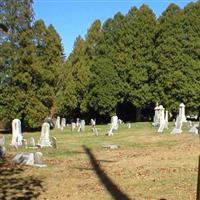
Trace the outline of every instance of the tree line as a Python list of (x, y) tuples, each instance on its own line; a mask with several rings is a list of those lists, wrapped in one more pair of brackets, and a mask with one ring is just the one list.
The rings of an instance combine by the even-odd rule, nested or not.
[(78, 36), (75, 41), (71, 54), (65, 58), (61, 39), (53, 25), (46, 26), (43, 20), (34, 20), (33, 0), (0, 0), (1, 11), (0, 16), (0, 23), (8, 28), (8, 34), (0, 30), (0, 121), (10, 121), (15, 118), (21, 119), (25, 127), (37, 128), (46, 117), (59, 115), (71, 119), (78, 117), (87, 119), (94, 118), (105, 123), (115, 112), (123, 121), (148, 120), (152, 117), (156, 102), (160, 103), (173, 114), (178, 113), (178, 107), (181, 102), (186, 103), (186, 113), (197, 113), (200, 105), (200, 1), (190, 3), (182, 9), (175, 4), (170, 4), (158, 19), (154, 13), (147, 5), (143, 5), (139, 8), (132, 7), (126, 15), (119, 12), (115, 14), (113, 18), (109, 18), (103, 23), (99, 20), (94, 21), (84, 37)]

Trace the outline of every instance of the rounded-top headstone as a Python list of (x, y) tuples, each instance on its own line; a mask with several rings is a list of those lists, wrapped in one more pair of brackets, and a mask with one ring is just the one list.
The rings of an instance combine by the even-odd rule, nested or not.
[(153, 109), (155, 110), (159, 110), (159, 107), (157, 106)]
[(178, 106), (180, 107), (184, 107), (186, 106), (182, 103)]
[(159, 105), (159, 109), (162, 110), (165, 108), (161, 105)]

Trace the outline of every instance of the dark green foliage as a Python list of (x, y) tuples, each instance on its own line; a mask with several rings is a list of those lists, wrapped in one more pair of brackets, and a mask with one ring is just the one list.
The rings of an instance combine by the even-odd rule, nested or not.
[[(200, 92), (199, 88), (200, 80), (200, 65), (198, 56), (200, 55), (199, 48), (200, 24), (196, 24), (200, 17), (200, 10), (197, 9), (199, 3), (189, 5), (183, 10), (182, 10), (174, 4), (171, 4), (159, 19), (159, 28), (157, 32), (157, 36), (155, 46), (155, 63), (157, 64), (152, 73), (152, 76), (155, 81), (155, 84), (153, 84), (153, 90), (157, 97), (160, 97), (157, 100), (164, 104), (169, 110), (176, 112), (178, 106), (182, 101), (186, 104), (188, 111), (194, 111), (198, 109), (199, 103)], [(195, 16), (192, 20), (191, 15)], [(190, 10), (188, 13), (188, 8)], [(195, 39), (195, 44), (193, 43)]]
[[(118, 44), (113, 42), (116, 41), (118, 36), (113, 34), (114, 27), (114, 20), (107, 20), (103, 26), (101, 32), (99, 32), (99, 37), (98, 42), (96, 48), (96, 54), (94, 57), (92, 64), (90, 68), (92, 74), (87, 98), (87, 105), (89, 110), (93, 110), (100, 114), (110, 114), (111, 112), (115, 112), (116, 107), (118, 102), (120, 101), (121, 81), (116, 70), (115, 63), (115, 59), (117, 59), (116, 54), (117, 52), (114, 46)], [(119, 12), (116, 16), (117, 18), (123, 17)]]
[[(60, 36), (52, 25), (47, 27), (42, 20), (33, 21), (32, 0), (0, 0), (1, 11), (0, 16), (0, 114), (0, 120), (10, 121), (14, 118), (20, 118), (26, 127), (38, 127), (44, 118), (50, 115), (60, 115), (69, 119), (73, 117), (103, 117), (107, 119), (116, 112), (126, 120), (148, 119), (153, 111), (155, 102), (159, 102), (172, 113), (178, 112), (178, 105), (182, 102), (186, 104), (186, 113), (198, 112), (200, 95), (200, 1), (188, 4), (185, 8), (181, 9), (176, 4), (171, 4), (158, 19), (148, 6), (143, 5), (139, 8), (132, 7), (126, 16), (119, 12), (111, 19), (106, 20), (103, 24), (98, 20), (94, 21), (84, 38), (79, 36), (75, 41), (73, 51), (65, 61)], [(131, 108), (127, 111), (123, 110)]]
[(127, 23), (130, 34), (129, 38), (131, 41), (130, 46), (129, 44), (131, 59), (132, 57), (129, 73), (129, 84), (130, 88), (129, 95), (130, 102), (135, 106), (139, 108), (146, 107), (149, 103), (152, 98), (152, 96), (150, 92), (150, 88), (149, 75), (151, 73), (151, 69), (154, 64), (153, 61), (154, 44), (156, 25), (156, 18), (152, 11), (145, 5), (142, 5), (139, 10), (131, 9), (127, 16)]
[(32, 13), (31, 1), (16, 1), (11, 4), (11, 1), (4, 1), (5, 8), (1, 19), (9, 28), (9, 35), (2, 38), (1, 43), (2, 51), (0, 63), (1, 67), (1, 86), (0, 90), (1, 94), (0, 101), (0, 119), (6, 121), (10, 121), (15, 118), (21, 119), (24, 127), (30, 127), (34, 128), (39, 126), (44, 118), (50, 115), (50, 110), (55, 103), (55, 98), (59, 85), (59, 76), (64, 61), (61, 41), (53, 26), (46, 27), (42, 19), (33, 24), (32, 19), (33, 14)]

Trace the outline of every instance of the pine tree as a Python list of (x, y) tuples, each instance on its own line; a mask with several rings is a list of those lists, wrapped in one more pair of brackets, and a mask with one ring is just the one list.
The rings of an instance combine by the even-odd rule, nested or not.
[[(63, 54), (63, 50), (60, 38), (53, 26), (46, 27), (43, 21), (41, 20), (33, 24), (32, 19), (33, 18), (31, 1), (19, 1), (15, 2), (11, 5), (11, 1), (4, 2), (5, 7), (4, 12), (3, 23), (10, 24), (9, 26), (10, 34), (1, 44), (3, 48), (3, 56), (0, 63), (3, 67), (1, 71), (1, 82), (3, 83), (1, 87), (1, 93), (3, 94), (0, 98), (0, 109), (1, 107), (0, 117), (1, 121), (5, 119), (9, 121), (15, 118), (21, 119), (24, 126), (34, 128), (39, 126), (44, 118), (48, 116), (53, 105), (55, 105), (55, 97), (60, 85), (60, 74), (62, 73), (64, 57)], [(20, 17), (20, 20), (13, 21), (16, 16)]]
[[(22, 117), (22, 114), (24, 107), (23, 105), (25, 104), (24, 99), (25, 93), (19, 88), (21, 87), (25, 88), (27, 85), (26, 81), (30, 80), (28, 73), (23, 73), (24, 65), (19, 66), (22, 61), (19, 56), (22, 52), (22, 48), (25, 47), (25, 48), (30, 44), (30, 40), (26, 38), (31, 35), (31, 30), (29, 30), (33, 19), (32, 1), (23, 0), (21, 1), (7, 0), (9, 1), (1, 0), (1, 8), (0, 23), (4, 24), (9, 29), (9, 34), (1, 38), (1, 50), (2, 52), (0, 61), (1, 67), (1, 89), (0, 93), (2, 94), (0, 98), (0, 109), (1, 107), (0, 118), (2, 120), (9, 121), (15, 117)], [(25, 60), (26, 64), (30, 63), (33, 61), (28, 61), (29, 55)], [(29, 53), (30, 52), (32, 53), (32, 46), (30, 45)], [(25, 45), (26, 41), (29, 44)], [(19, 73), (17, 77), (17, 72)], [(19, 82), (19, 86), (17, 85)]]
[[(165, 106), (174, 113), (177, 113), (177, 108), (180, 103), (183, 102), (187, 105), (189, 110), (197, 108), (198, 102), (198, 90), (199, 76), (198, 72), (199, 66), (197, 62), (192, 58), (190, 43), (190, 32), (192, 29), (189, 23), (191, 17), (187, 16), (177, 5), (171, 4), (162, 15), (159, 20), (159, 28), (157, 34), (156, 43), (155, 62), (157, 65), (152, 74), (155, 81), (153, 89), (154, 93)], [(196, 12), (197, 16), (199, 12)], [(196, 25), (196, 22), (193, 23)]]
[(198, 110), (200, 110), (200, 101), (199, 103), (200, 95), (200, 87), (199, 89), (200, 81), (200, 1), (195, 2), (197, 3), (191, 3), (186, 6), (183, 11), (184, 13), (184, 21), (182, 25), (183, 26), (183, 30), (185, 34), (183, 40), (184, 55), (185, 61), (184, 63), (186, 67), (183, 72), (187, 75), (187, 84), (185, 89), (184, 87), (185, 93), (185, 97), (187, 105), (187, 110), (188, 110), (194, 113), (198, 114)]

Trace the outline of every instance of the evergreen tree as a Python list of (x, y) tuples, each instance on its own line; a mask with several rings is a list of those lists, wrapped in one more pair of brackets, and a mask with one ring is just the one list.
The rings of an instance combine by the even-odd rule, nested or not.
[(115, 15), (115, 20), (109, 19), (104, 23), (101, 31), (99, 35), (100, 36), (96, 50), (96, 55), (93, 62), (91, 66), (91, 71), (92, 75), (88, 94), (87, 98), (88, 105), (90, 109), (101, 115), (107, 115), (111, 114), (116, 111), (116, 106), (121, 100), (120, 92), (122, 92), (122, 83), (120, 78), (115, 68), (116, 61), (117, 57), (117, 52), (115, 48), (117, 44), (117, 39), (116, 32), (114, 32), (114, 28), (120, 24), (118, 20), (123, 16), (119, 13)]
[(61, 80), (63, 75), (64, 70), (63, 66), (64, 60), (64, 56), (63, 49), (60, 37), (53, 26), (53, 25), (46, 27), (43, 21), (41, 20), (40, 20), (35, 23), (33, 27), (34, 31), (34, 43), (36, 47), (36, 51), (37, 57), (40, 61), (40, 67), (41, 79), (37, 81), (39, 85), (38, 84), (39, 87), (37, 91), (37, 96), (40, 100), (48, 109), (49, 110), (53, 108), (51, 107), (57, 107), (57, 100), (56, 96), (62, 86)]
[[(0, 93), (2, 94), (0, 98), (0, 109), (1, 107), (0, 118), (2, 120), (9, 121), (15, 117), (22, 117), (23, 114), (21, 113), (24, 108), (24, 93), (20, 89), (20, 87), (27, 87), (26, 82), (30, 78), (28, 74), (23, 72), (24, 65), (19, 66), (22, 61), (19, 56), (22, 52), (23, 47), (27, 47), (30, 43), (30, 39), (26, 39), (31, 35), (31, 30), (29, 30), (33, 19), (32, 1), (23, 0), (19, 1), (9, 0), (1, 0), (1, 9), (0, 22), (8, 27), (9, 34), (1, 38), (1, 57), (0, 61), (1, 67), (1, 83)], [(30, 62), (29, 60), (28, 62), (29, 54), (25, 61), (27, 64), (32, 62), (32, 57)], [(29, 52), (32, 53), (33, 47), (31, 44), (30, 47)], [(19, 72), (19, 76), (17, 78), (17, 71)], [(26, 41), (29, 44), (25, 45)], [(27, 55), (28, 52), (23, 52)], [(19, 86), (17, 85), (19, 82)]]
[(183, 11), (184, 13), (184, 21), (182, 25), (183, 26), (184, 34), (185, 32), (184, 38), (182, 38), (183, 42), (185, 63), (184, 63), (186, 67), (184, 71), (187, 77), (187, 88), (183, 88), (187, 90), (185, 92), (186, 104), (187, 108), (189, 111), (198, 113), (198, 109), (200, 112), (200, 101), (199, 103), (200, 95), (200, 86), (199, 88), (200, 82), (200, 1), (195, 2), (197, 3), (191, 3), (186, 6)]
[(151, 72), (151, 68), (153, 65), (153, 60), (154, 42), (156, 26), (156, 18), (154, 13), (150, 10), (148, 6), (144, 5), (138, 10), (134, 9), (136, 8), (131, 9), (127, 16), (127, 22), (130, 30), (128, 31), (130, 35), (129, 36), (130, 44), (128, 48), (132, 48), (130, 52), (132, 57), (131, 68), (129, 72), (129, 84), (130, 88), (129, 95), (129, 100), (135, 107), (139, 109), (143, 108), (148, 105), (152, 97), (150, 92), (149, 75)]
[[(88, 100), (90, 87), (91, 77), (91, 67), (94, 61), (94, 59), (96, 55), (96, 50), (99, 40), (100, 35), (101, 23), (99, 20), (96, 20), (91, 26), (88, 30), (87, 35), (86, 33), (85, 39), (83, 39), (79, 36), (76, 40), (74, 44), (73, 52), (70, 55), (66, 63), (66, 70), (73, 75), (70, 76), (68, 73), (68, 78), (70, 78), (71, 87), (74, 83), (74, 87), (71, 88), (72, 95), (74, 104), (72, 107), (73, 109), (75, 104), (76, 104), (76, 109), (72, 112), (76, 115), (80, 115), (79, 116), (85, 112), (88, 111)], [(68, 82), (67, 78), (66, 81)], [(72, 77), (73, 80), (71, 80)]]
[[(190, 31), (192, 31), (191, 27), (188, 20), (190, 17), (186, 16), (182, 10), (175, 4), (171, 4), (159, 19), (159, 28), (157, 33), (156, 44), (155, 61), (157, 65), (152, 74), (154, 80), (153, 89), (155, 95), (159, 98), (160, 102), (164, 104), (167, 108), (173, 112), (177, 113), (177, 108), (180, 103), (183, 102), (188, 106), (187, 108), (191, 110), (193, 106), (193, 110), (199, 105), (198, 100), (199, 95), (198, 89), (199, 79), (199, 75), (198, 71), (199, 67), (198, 61), (192, 58), (192, 54), (190, 52)], [(197, 16), (199, 15), (199, 12), (196, 12)]]
[[(21, 1), (13, 2), (13, 5), (10, 5), (11, 1), (6, 1), (5, 6), (3, 20), (4, 24), (10, 24), (9, 29), (11, 30), (8, 38), (5, 37), (1, 44), (4, 52), (0, 63), (3, 67), (1, 71), (1, 93), (3, 94), (0, 98), (0, 109), (1, 107), (0, 117), (1, 121), (5, 119), (9, 121), (15, 118), (21, 119), (24, 126), (27, 127), (37, 127), (41, 124), (42, 120), (50, 114), (50, 110), (55, 103), (55, 97), (59, 87), (60, 81), (60, 74), (62, 73), (64, 57), (60, 38), (52, 25), (47, 28), (42, 20), (37, 21), (32, 27), (32, 8), (31, 1)], [(20, 20), (16, 19), (16, 22), (12, 21), (15, 16), (20, 16)], [(19, 22), (21, 22), (21, 28)]]

